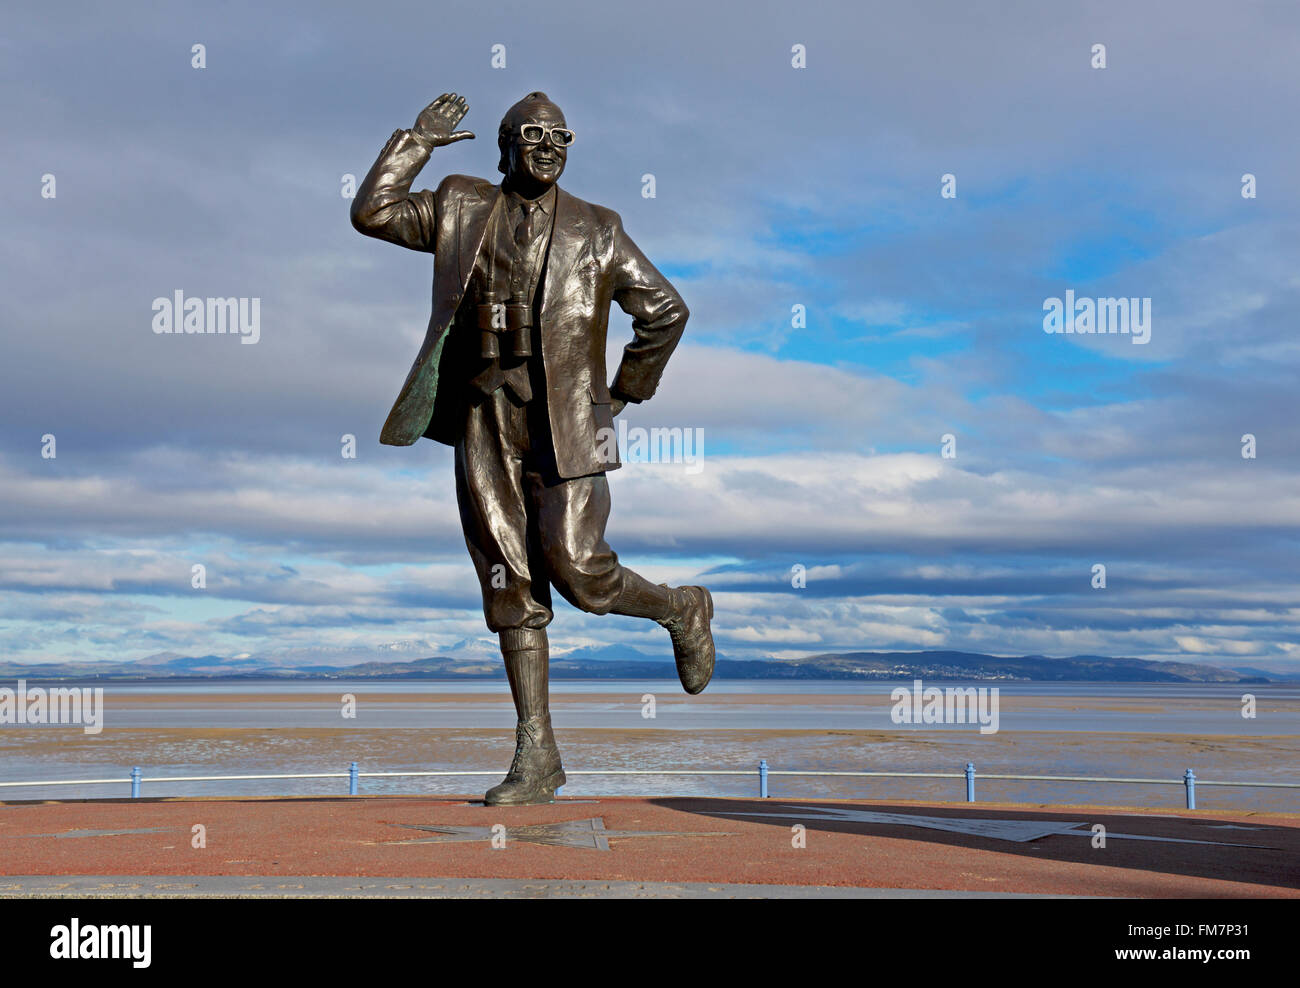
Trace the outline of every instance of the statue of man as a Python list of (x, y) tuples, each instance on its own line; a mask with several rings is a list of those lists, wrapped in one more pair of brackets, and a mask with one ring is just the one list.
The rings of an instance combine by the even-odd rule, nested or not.
[[(422, 111), (412, 129), (395, 131), (358, 190), (350, 215), (358, 232), (434, 255), (433, 308), (425, 339), (380, 435), (386, 445), (411, 445), (423, 436), (454, 447), (457, 499), (467, 545), (480, 582), (487, 625), (499, 638), (518, 719), (515, 757), (505, 780), (485, 794), (488, 805), (549, 802), (566, 779), (550, 721), (547, 626), (552, 619), (550, 587), (581, 610), (654, 619), (670, 632), (679, 678), (688, 694), (703, 691), (713, 673), (712, 597), (705, 587), (656, 585), (621, 565), (603, 536), (611, 504), (605, 471), (619, 467), (612, 419), (628, 403), (649, 400), (684, 329), (689, 311), (678, 293), (625, 234), (618, 213), (576, 198), (557, 186), (575, 137), (558, 105), (534, 91), (507, 110), (498, 130), (500, 185), (466, 175), (449, 175), (433, 191), (409, 189), (435, 148), (475, 136), (456, 129), (468, 111), (465, 98), (442, 94)], [(611, 384), (606, 385), (606, 332), (611, 301), (632, 317), (633, 335)]]

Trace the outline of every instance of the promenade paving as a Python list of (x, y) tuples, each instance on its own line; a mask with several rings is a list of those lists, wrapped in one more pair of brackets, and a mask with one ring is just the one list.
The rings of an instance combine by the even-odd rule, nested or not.
[(178, 798), (0, 803), (0, 895), (243, 896), (641, 896), (920, 897), (939, 894), (1140, 897), (1300, 897), (1300, 818), (1295, 815), (991, 804), (902, 803), (881, 801), (625, 797), (562, 800), (542, 807), (487, 807), (471, 798), (364, 796), (331, 798)]

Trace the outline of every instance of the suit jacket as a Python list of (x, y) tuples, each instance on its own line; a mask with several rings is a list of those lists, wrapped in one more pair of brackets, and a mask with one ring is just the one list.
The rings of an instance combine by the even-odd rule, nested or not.
[[(634, 339), (626, 347), (611, 389), (623, 400), (644, 401), (654, 394), (666, 363), (681, 337), (689, 312), (681, 297), (624, 232), (618, 213), (572, 196), (557, 186), (553, 229), (541, 285), (540, 338), (557, 472), (568, 479), (618, 467), (605, 362), (607, 322), (611, 301), (632, 316)], [(479, 343), (470, 306), (457, 318), (500, 186), (471, 176), (450, 175), (433, 191), (409, 192), (412, 181), (431, 153), (406, 130), (395, 131), (358, 190), (350, 211), (354, 227), (364, 234), (434, 255), (433, 305), (426, 336), (380, 435), (382, 444), (411, 445), (424, 436), (453, 446), (463, 431), (469, 379), (484, 366), (477, 353)]]

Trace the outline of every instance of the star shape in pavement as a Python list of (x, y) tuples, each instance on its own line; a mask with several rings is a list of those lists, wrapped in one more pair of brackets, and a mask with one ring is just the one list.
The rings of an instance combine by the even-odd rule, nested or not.
[(706, 836), (731, 836), (725, 833), (711, 832), (692, 833), (677, 831), (631, 831), (606, 829), (601, 817), (585, 819), (506, 827), (498, 824), (499, 829), (483, 826), (395, 824), (405, 829), (430, 832), (433, 836), (410, 840), (381, 842), (392, 845), (479, 842), (490, 841), (502, 835), (507, 842), (529, 843), (546, 846), (571, 847), (610, 851), (609, 840), (628, 838)]

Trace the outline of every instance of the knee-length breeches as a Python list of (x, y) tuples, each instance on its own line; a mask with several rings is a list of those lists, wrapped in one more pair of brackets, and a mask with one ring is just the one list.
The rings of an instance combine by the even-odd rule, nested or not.
[(613, 608), (622, 587), (622, 567), (603, 537), (610, 509), (608, 482), (603, 473), (563, 480), (556, 473), (546, 408), (540, 400), (520, 405), (502, 388), (467, 409), (466, 428), (455, 448), (457, 498), (466, 542), (481, 585), (486, 623), (493, 632), (517, 628), (544, 628), (552, 619), (550, 585), (554, 586), (567, 601), (585, 611), (602, 614)]

